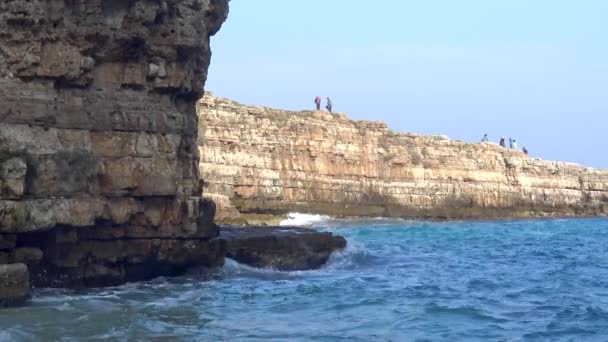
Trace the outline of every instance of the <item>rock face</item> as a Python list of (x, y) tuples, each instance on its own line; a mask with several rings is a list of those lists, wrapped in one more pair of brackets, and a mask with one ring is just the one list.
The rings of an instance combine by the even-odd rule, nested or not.
[(546, 161), (529, 157), (519, 151), (502, 148), (492, 143), (469, 144), (439, 136), (425, 136), (393, 132), (382, 122), (348, 120), (343, 114), (333, 115), (317, 111), (290, 112), (262, 107), (241, 105), (233, 101), (208, 95), (198, 103), (199, 129), (200, 169), (206, 184), (205, 195), (214, 198), (219, 206), (217, 219), (229, 222), (240, 214), (282, 214), (292, 211), (319, 213), (340, 216), (382, 216), (428, 218), (472, 218), (601, 215), (608, 213), (608, 171), (596, 170), (569, 163)]
[(319, 232), (314, 230), (294, 227), (243, 228), (233, 227), (222, 227), (220, 239), (226, 244), (226, 256), (241, 263), (255, 267), (269, 267), (285, 271), (317, 269), (327, 262), (332, 252), (346, 248), (346, 240), (340, 236), (334, 236), (328, 232)]
[(223, 254), (218, 244), (210, 240), (218, 234), (218, 227), (213, 223), (214, 203), (200, 198), (198, 165), (196, 100), (201, 96), (210, 59), (209, 37), (217, 31), (227, 16), (228, 0), (2, 0), (0, 4), (0, 263), (23, 262), (29, 266), (33, 285), (71, 286), (111, 284), (175, 272), (191, 264), (218, 264)]
[(22, 264), (10, 264), (8, 265), (0, 265), (0, 307), (5, 306), (19, 305), (24, 303), (30, 295), (30, 287), (28, 269), (26, 265)]

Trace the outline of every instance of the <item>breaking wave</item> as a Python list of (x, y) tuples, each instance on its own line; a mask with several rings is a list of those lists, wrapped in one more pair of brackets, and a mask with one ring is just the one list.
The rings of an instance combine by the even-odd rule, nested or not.
[(288, 218), (280, 222), (280, 226), (289, 226), (308, 227), (312, 226), (317, 225), (324, 222), (330, 221), (333, 219), (331, 217), (324, 215), (313, 214), (295, 213), (289, 213)]

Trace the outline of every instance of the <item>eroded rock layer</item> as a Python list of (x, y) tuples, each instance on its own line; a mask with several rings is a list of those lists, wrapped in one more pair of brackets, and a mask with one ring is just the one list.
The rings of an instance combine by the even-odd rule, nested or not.
[(294, 227), (232, 227), (224, 226), (218, 239), (224, 242), (226, 250), (226, 256), (239, 262), (253, 267), (264, 268), (272, 268), (287, 271), (317, 269), (326, 263), (333, 252), (344, 249), (347, 243), (343, 237), (334, 235), (329, 232), (321, 232), (310, 229)]
[(319, 213), (341, 216), (382, 216), (428, 218), (473, 218), (596, 215), (608, 213), (608, 171), (596, 170), (569, 163), (546, 161), (530, 157), (519, 151), (502, 148), (492, 143), (469, 144), (439, 136), (426, 136), (390, 131), (383, 122), (348, 120), (343, 114), (333, 115), (318, 111), (290, 112), (262, 107), (242, 105), (230, 100), (207, 95), (198, 104), (200, 132), (199, 147), (201, 155), (200, 169), (206, 184), (205, 194), (218, 202), (218, 219), (231, 222), (240, 214), (281, 214), (292, 211)]
[[(50, 285), (101, 285), (145, 278), (170, 272), (196, 261), (211, 264), (217, 263), (215, 246), (208, 241), (219, 233), (213, 221), (214, 204), (200, 199), (195, 101), (201, 96), (210, 59), (209, 39), (220, 27), (227, 15), (229, 0), (2, 0), (0, 4), (0, 263), (24, 263), (31, 267), (33, 284)], [(193, 244), (204, 245), (199, 248), (188, 248)]]

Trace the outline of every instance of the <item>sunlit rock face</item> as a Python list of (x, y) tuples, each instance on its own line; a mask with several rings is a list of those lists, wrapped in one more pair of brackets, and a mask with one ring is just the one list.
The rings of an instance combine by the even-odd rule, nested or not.
[[(0, 4), (0, 263), (26, 263), (30, 269), (32, 282), (44, 285), (97, 285), (149, 277), (159, 273), (170, 273), (187, 264), (200, 263), (199, 257), (209, 257), (201, 262), (215, 265), (221, 254), (205, 241), (219, 234), (212, 217), (216, 206), (200, 197), (198, 164), (196, 100), (201, 97), (210, 60), (209, 37), (218, 31), (227, 16), (228, 0), (2, 0)], [(29, 248), (28, 260), (14, 250)], [(193, 239), (189, 247), (185, 239)]]
[(207, 95), (198, 104), (200, 132), (199, 147), (201, 156), (200, 169), (206, 184), (204, 193), (218, 202), (218, 219), (230, 222), (240, 214), (279, 214), (296, 211), (344, 216), (382, 216), (445, 219), (452, 218), (476, 218), (597, 215), (608, 213), (608, 172), (568, 163), (546, 161), (530, 157), (519, 151), (502, 148), (494, 143), (471, 144), (452, 140), (444, 136), (426, 136), (390, 131), (383, 122), (349, 120), (342, 114), (333, 115), (318, 111), (291, 112), (255, 106), (242, 105), (230, 100)]

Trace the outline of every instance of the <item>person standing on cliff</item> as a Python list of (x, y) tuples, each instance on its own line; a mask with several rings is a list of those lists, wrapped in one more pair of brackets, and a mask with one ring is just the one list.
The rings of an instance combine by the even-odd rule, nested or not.
[(321, 98), (317, 96), (314, 101), (316, 106), (316, 110), (320, 110), (321, 102)]
[(529, 155), (529, 152), (525, 146), (524, 145), (523, 149), (522, 149), (524, 154)]
[(481, 142), (487, 142), (489, 141), (488, 134), (484, 134), (484, 136), (482, 138)]
[(500, 146), (504, 148), (506, 147), (505, 138), (503, 137), (501, 137), (499, 144)]
[(514, 147), (514, 138), (513, 140), (510, 136), (509, 138), (509, 145), (510, 149), (513, 149)]
[(333, 105), (331, 100), (328, 96), (327, 98), (327, 100), (326, 109), (330, 112), (328, 113), (332, 113), (332, 111)]

